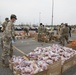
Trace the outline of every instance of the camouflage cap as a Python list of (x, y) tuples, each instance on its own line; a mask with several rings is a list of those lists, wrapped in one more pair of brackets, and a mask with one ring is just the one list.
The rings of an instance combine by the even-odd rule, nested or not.
[(65, 25), (68, 25), (68, 23), (65, 23)]
[(40, 25), (43, 25), (41, 22)]
[(15, 18), (17, 21), (17, 19), (16, 15), (12, 14), (10, 17), (10, 19)]
[(64, 23), (61, 23), (61, 25), (64, 25)]
[(5, 18), (5, 20), (9, 20), (9, 18)]

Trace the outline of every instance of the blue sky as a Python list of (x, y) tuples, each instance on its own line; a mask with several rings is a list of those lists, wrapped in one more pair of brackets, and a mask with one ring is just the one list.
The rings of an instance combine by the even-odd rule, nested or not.
[[(52, 8), (52, 0), (0, 0), (0, 21), (3, 22), (5, 18), (6, 17), (10, 17), (11, 14), (16, 14), (18, 19), (16, 22), (16, 24), (26, 23), (37, 24), (39, 23), (39, 14), (41, 11), (40, 18), (41, 16), (40, 22), (42, 22), (44, 24), (51, 24)], [(69, 24), (76, 24), (76, 0), (54, 0), (54, 24), (59, 24), (63, 22), (65, 23), (67, 22)]]

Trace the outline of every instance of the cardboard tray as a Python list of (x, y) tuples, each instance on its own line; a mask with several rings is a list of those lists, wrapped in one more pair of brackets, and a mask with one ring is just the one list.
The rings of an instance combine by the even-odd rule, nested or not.
[(73, 66), (75, 66), (76, 64), (76, 53), (73, 60)]
[[(35, 71), (36, 74), (33, 75), (47, 75), (47, 70), (45, 70), (37, 73)], [(21, 75), (20, 71), (19, 70), (15, 70), (14, 65), (13, 67), (13, 74), (16, 75)], [(35, 66), (37, 65), (33, 63), (34, 67)]]
[[(13, 67), (14, 65), (10, 59), (8, 60), (9, 62), (9, 67), (11, 71), (13, 71)], [(27, 56), (22, 56), (25, 58), (23, 59), (29, 60)]]
[(48, 66), (48, 68), (47, 75), (61, 75), (61, 60), (58, 60), (60, 61), (55, 62), (52, 64)]
[[(33, 74), (36, 75), (47, 75), (47, 69), (46, 71), (42, 71), (37, 73), (38, 74)], [(19, 71), (14, 71), (14, 75), (21, 75)]]
[(76, 46), (72, 46), (69, 44), (68, 43), (67, 47), (71, 48), (75, 50), (76, 50)]
[(66, 60), (62, 66), (62, 73), (66, 71), (72, 67), (73, 67), (73, 62), (74, 56), (70, 58), (71, 59)]

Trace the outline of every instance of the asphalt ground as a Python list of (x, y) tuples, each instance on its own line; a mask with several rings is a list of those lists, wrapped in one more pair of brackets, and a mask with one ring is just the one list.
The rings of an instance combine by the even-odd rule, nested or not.
[[(32, 39), (28, 38), (30, 39), (18, 40), (16, 40), (14, 44), (15, 46), (23, 52), (27, 54), (28, 53), (32, 51), (37, 47), (46, 47), (51, 45), (52, 44), (54, 43), (50, 43), (38, 42), (36, 40)], [(12, 71), (8, 68), (3, 68), (1, 64), (1, 59), (2, 49), (0, 45), (0, 75), (13, 75)], [(63, 75), (76, 75), (76, 66), (73, 67), (62, 74)], [(15, 49), (14, 50), (14, 55), (20, 56), (18, 55), (22, 56), (24, 54), (22, 54), (18, 51)], [(70, 40), (76, 40), (76, 34), (72, 34), (72, 38), (71, 36)], [(59, 43), (57, 42), (56, 42), (57, 44)]]

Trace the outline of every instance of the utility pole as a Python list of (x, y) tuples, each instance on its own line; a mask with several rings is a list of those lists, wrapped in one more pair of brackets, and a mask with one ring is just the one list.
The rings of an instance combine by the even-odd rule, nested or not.
[(54, 0), (52, 0), (52, 18), (51, 25), (53, 25), (53, 21), (54, 15), (53, 17), (54, 11)]
[(41, 22), (41, 12), (39, 12), (39, 26)]
[(0, 17), (0, 25), (1, 23), (1, 15)]

